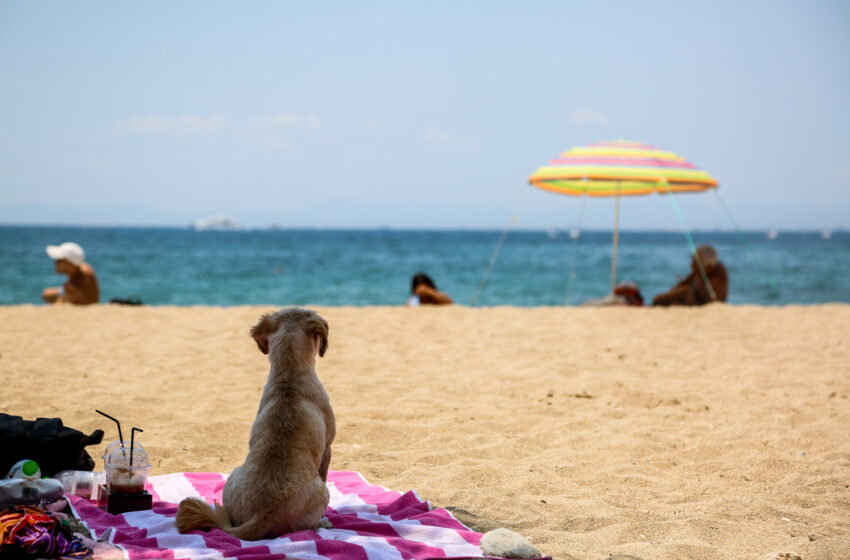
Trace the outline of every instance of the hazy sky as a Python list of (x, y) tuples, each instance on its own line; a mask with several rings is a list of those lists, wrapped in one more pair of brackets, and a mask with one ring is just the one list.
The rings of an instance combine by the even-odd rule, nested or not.
[[(581, 199), (532, 189), (526, 179), (538, 167), (570, 147), (607, 139), (630, 139), (676, 151), (719, 179), (721, 197), (743, 228), (850, 228), (850, 1), (634, 2), (189, 2), (0, 2), (0, 223), (179, 225), (222, 211), (248, 226), (321, 227), (503, 227), (514, 214), (523, 228), (573, 227), (581, 211)], [(624, 198), (621, 222), (624, 228), (677, 228), (676, 216), (665, 197)], [(678, 196), (689, 228), (728, 228), (732, 225), (713, 193)], [(584, 203), (583, 228), (610, 228), (614, 203), (591, 198)]]

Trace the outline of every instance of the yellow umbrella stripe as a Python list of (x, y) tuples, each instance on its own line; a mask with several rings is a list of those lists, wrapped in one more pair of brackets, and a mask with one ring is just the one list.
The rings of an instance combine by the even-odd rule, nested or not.
[(537, 181), (532, 178), (531, 183), (540, 189), (560, 194), (598, 196), (615, 196), (646, 195), (654, 193), (679, 192), (692, 192), (705, 191), (708, 187), (703, 183), (667, 183), (663, 182), (631, 181), (555, 180)]
[(580, 157), (607, 157), (628, 158), (651, 159), (678, 161), (685, 161), (684, 158), (671, 151), (667, 151), (644, 149), (630, 149), (602, 147), (575, 147), (561, 154), (561, 158)]
[(580, 166), (546, 166), (538, 169), (531, 177), (531, 181), (563, 179), (603, 179), (613, 181), (641, 180), (651, 182), (666, 181), (686, 181), (702, 183), (708, 186), (714, 186), (718, 183), (706, 172), (701, 170), (639, 167)]

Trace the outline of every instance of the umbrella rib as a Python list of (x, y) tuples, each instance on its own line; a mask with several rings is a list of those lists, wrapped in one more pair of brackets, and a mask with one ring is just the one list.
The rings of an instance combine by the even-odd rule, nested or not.
[(471, 301), (470, 306), (475, 306), (480, 295), (488, 279), (490, 273), (494, 266), (503, 244), (511, 227), (511, 223), (516, 221), (516, 216), (512, 216), (501, 236), (500, 240), (482, 279), (474, 296)]

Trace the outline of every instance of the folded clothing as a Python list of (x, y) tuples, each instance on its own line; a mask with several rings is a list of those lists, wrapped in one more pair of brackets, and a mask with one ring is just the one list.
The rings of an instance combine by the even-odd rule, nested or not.
[(79, 560), (91, 558), (92, 550), (84, 545), (62, 521), (56, 514), (36, 506), (14, 506), (0, 511), (0, 558), (53, 558), (58, 557)]

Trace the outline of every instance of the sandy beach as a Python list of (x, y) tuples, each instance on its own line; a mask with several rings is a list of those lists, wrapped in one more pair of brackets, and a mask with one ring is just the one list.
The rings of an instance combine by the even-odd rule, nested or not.
[[(609, 554), (632, 554), (645, 559), (761, 559), (775, 552), (795, 552), (805, 560), (850, 558), (850, 342), (850, 305), (771, 308), (715, 305), (700, 309), (464, 308), (315, 308), (330, 322), (330, 348), (316, 366), (336, 412), (338, 430), (331, 470), (359, 470), (369, 482), (402, 491), (412, 489), (479, 532), (503, 526), (525, 535), (544, 553), (559, 559), (603, 560)], [(275, 307), (119, 307), (103, 305), (89, 308), (16, 306), (0, 308), (0, 411), (25, 417), (61, 417), (66, 425), (88, 432), (101, 427), (107, 444), (118, 434), (94, 409), (101, 409), (145, 430), (139, 437), (153, 458), (152, 475), (191, 470), (228, 472), (241, 463), (269, 364), (246, 333), (261, 313)], [(99, 464), (104, 445), (88, 448)]]

